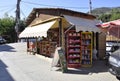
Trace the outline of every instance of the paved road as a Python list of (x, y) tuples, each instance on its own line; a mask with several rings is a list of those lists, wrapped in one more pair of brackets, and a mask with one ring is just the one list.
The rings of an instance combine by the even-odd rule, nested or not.
[(103, 61), (98, 61), (94, 63), (93, 68), (89, 68), (73, 69), (68, 69), (70, 70), (66, 73), (62, 73), (58, 68), (52, 68), (52, 71), (51, 68), (51, 59), (48, 58), (43, 56), (39, 56), (31, 55), (26, 53), (26, 43), (12, 43), (14, 44), (10, 44), (2, 45), (0, 47), (0, 81), (119, 81), (115, 78), (116, 77), (112, 75), (108, 72), (108, 68), (105, 65)]

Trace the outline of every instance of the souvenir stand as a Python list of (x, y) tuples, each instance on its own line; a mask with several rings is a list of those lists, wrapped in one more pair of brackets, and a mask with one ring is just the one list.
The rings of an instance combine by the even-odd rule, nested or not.
[[(38, 26), (30, 27), (26, 28), (29, 29), (32, 31), (33, 32), (29, 32), (28, 31), (23, 34), (22, 37), (27, 34), (29, 36), (28, 32), (29, 33), (30, 33), (31, 36), (29, 37), (35, 36), (40, 36), (41, 38), (41, 40), (36, 43), (35, 42), (35, 47), (37, 47), (37, 54), (40, 54), (45, 56), (52, 57), (55, 51), (56, 47), (62, 47), (63, 50), (65, 55), (67, 66), (67, 67), (74, 68), (87, 67), (91, 67), (92, 65), (92, 57), (93, 43), (93, 34), (94, 30), (96, 32), (99, 30), (94, 27), (94, 22), (95, 21), (82, 18), (76, 17), (65, 15), (61, 16), (63, 17), (54, 18), (49, 20), (50, 21), (44, 21), (46, 22), (39, 24)], [(44, 31), (43, 32), (43, 27), (46, 30)], [(33, 33), (35, 33), (35, 34), (36, 35), (32, 34)], [(33, 29), (36, 31), (33, 31)], [(44, 32), (46, 33), (41, 33)], [(90, 28), (89, 26), (90, 24)]]
[(55, 52), (56, 47), (58, 44), (59, 39), (58, 34), (58, 29), (51, 29), (53, 30), (49, 30), (47, 33), (47, 37), (45, 38), (46, 37), (42, 37), (42, 40), (38, 42), (38, 47), (39, 49), (38, 50), (39, 54), (49, 57), (53, 57), (53, 53)]
[(66, 52), (67, 66), (71, 68), (87, 67), (88, 67), (92, 66), (92, 32), (85, 32), (79, 31), (81, 32), (77, 32), (74, 30), (69, 30), (66, 34)]

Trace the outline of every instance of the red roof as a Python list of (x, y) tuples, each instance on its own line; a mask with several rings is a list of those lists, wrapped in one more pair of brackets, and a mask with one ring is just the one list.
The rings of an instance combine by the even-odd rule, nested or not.
[(110, 24), (115, 25), (119, 25), (120, 27), (120, 19), (112, 21), (111, 20)]
[(120, 19), (112, 21), (110, 21), (105, 23), (99, 24), (97, 24), (97, 28), (98, 27), (104, 31), (106, 31), (110, 33), (108, 34), (115, 36), (115, 37), (119, 37), (120, 39)]
[(109, 25), (113, 25), (120, 26), (120, 19), (112, 21), (111, 21), (99, 24), (96, 25), (99, 27), (105, 28), (111, 26)]

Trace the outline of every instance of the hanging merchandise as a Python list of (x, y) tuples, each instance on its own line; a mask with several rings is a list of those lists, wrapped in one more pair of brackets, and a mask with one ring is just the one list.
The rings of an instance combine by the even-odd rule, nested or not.
[(66, 52), (67, 56), (66, 54), (67, 58), (67, 66), (71, 68), (87, 67), (93, 66), (92, 65), (92, 33), (90, 32), (77, 32), (74, 30), (69, 30), (66, 34)]

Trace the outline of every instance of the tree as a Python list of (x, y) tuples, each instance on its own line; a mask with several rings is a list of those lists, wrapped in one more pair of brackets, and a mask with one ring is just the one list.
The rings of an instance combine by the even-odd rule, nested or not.
[(112, 9), (111, 12), (103, 14), (98, 17), (98, 19), (103, 21), (104, 22), (108, 22), (114, 20), (120, 19), (120, 9)]
[[(5, 14), (4, 18), (0, 19), (0, 35), (5, 37), (6, 38), (8, 42), (15, 42), (15, 38), (16, 40), (15, 36), (16, 38), (15, 25), (15, 18), (11, 16), (8, 16), (8, 14)], [(20, 23), (21, 23), (21, 27), (20, 32), (25, 28), (25, 25), (24, 20), (21, 20)]]
[(110, 20), (111, 16), (111, 14), (103, 14), (97, 18), (103, 22), (108, 22)]
[(110, 19), (112, 21), (113, 20), (120, 19), (120, 10), (118, 9), (114, 9), (111, 11), (112, 15)]

